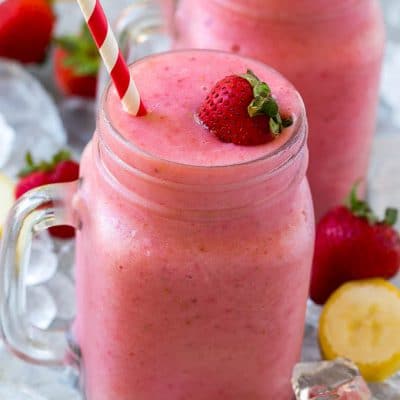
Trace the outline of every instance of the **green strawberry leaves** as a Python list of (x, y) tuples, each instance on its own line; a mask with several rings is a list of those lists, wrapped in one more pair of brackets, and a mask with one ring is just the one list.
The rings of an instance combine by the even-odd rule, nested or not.
[(100, 65), (100, 58), (98, 50), (94, 41), (90, 33), (86, 23), (83, 23), (80, 34), (76, 36), (72, 35), (63, 36), (55, 39), (55, 44), (67, 52), (67, 55), (64, 60), (64, 66), (72, 69), (76, 76), (93, 76), (97, 75)]
[(385, 212), (385, 217), (383, 221), (383, 223), (384, 223), (390, 226), (394, 226), (396, 224), (398, 216), (398, 210), (393, 208), (387, 208)]
[(58, 164), (63, 161), (67, 161), (71, 159), (71, 153), (67, 150), (63, 149), (54, 155), (50, 161), (45, 161), (43, 160), (37, 163), (34, 162), (31, 152), (27, 152), (25, 158), (26, 164), (24, 168), (18, 173), (18, 177), (22, 178), (34, 172), (40, 171), (45, 172), (49, 172), (53, 171)]
[(292, 125), (293, 121), (291, 118), (282, 119), (277, 102), (272, 96), (270, 87), (266, 83), (261, 81), (251, 70), (247, 70), (247, 73), (240, 76), (248, 81), (252, 87), (254, 98), (248, 107), (248, 112), (250, 117), (261, 115), (266, 115), (270, 118), (269, 123), (270, 131), (273, 136), (277, 136), (281, 133), (283, 129)]
[(394, 226), (397, 221), (398, 215), (398, 210), (393, 208), (387, 208), (385, 212), (385, 216), (383, 220), (381, 220), (376, 216), (367, 202), (358, 198), (357, 193), (359, 182), (357, 182), (352, 188), (350, 193), (345, 203), (346, 207), (352, 212), (352, 214), (360, 218), (363, 218), (367, 220), (369, 224), (373, 225), (376, 224), (385, 224), (390, 226)]

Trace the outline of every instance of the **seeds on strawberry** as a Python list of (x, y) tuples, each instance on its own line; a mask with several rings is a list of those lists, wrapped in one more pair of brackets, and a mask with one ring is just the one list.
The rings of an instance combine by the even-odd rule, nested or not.
[(272, 97), (270, 89), (267, 84), (259, 80), (251, 70), (245, 74), (228, 76), (216, 83), (200, 107), (198, 113), (199, 120), (223, 142), (230, 142), (240, 145), (256, 145), (265, 143), (272, 140), (274, 136), (279, 135), (284, 127), (291, 126), (291, 119), (282, 120), (277, 103)]
[(351, 193), (347, 206), (340, 206), (327, 213), (317, 225), (316, 237), (312, 276), (310, 290), (310, 296), (317, 304), (323, 304), (333, 292), (346, 281), (379, 277), (388, 279), (392, 277), (398, 272), (400, 264), (400, 238), (398, 233), (393, 227), (397, 217), (397, 211), (391, 208), (386, 211), (385, 219), (381, 221), (374, 215), (367, 202), (357, 199), (355, 187)]

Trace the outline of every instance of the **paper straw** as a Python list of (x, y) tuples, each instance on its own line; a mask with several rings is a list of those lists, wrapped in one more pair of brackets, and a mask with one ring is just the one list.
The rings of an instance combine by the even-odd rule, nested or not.
[(126, 63), (123, 57), (109, 23), (99, 0), (77, 0), (86, 21), (108, 72), (116, 88), (125, 110), (129, 113), (136, 116), (141, 116), (146, 114), (146, 110), (141, 100), (140, 95)]

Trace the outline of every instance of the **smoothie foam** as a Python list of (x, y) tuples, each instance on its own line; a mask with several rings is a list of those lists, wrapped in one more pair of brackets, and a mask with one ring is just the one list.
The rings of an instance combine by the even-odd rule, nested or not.
[(285, 129), (281, 137), (267, 144), (259, 146), (239, 146), (227, 143), (223, 143), (199, 123), (195, 123), (195, 114), (203, 100), (216, 82), (229, 75), (246, 73), (247, 69), (252, 69), (259, 78), (267, 82), (281, 109), (295, 118), (300, 114), (301, 101), (296, 91), (282, 76), (256, 61), (226, 53), (192, 51), (194, 52), (174, 52), (171, 56), (153, 57), (137, 63), (134, 68), (133, 73), (143, 100), (150, 114), (145, 118), (134, 118), (123, 111), (117, 94), (114, 88), (109, 92), (106, 111), (114, 127), (129, 141), (146, 152), (159, 158), (178, 163), (201, 166), (215, 166), (242, 163), (256, 159), (272, 152), (282, 146), (293, 132), (293, 128)]

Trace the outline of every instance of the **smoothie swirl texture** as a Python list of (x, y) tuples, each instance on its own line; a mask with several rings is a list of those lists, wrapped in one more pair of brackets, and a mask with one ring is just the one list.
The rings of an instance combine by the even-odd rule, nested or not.
[[(196, 166), (220, 166), (245, 163), (264, 157), (280, 149), (292, 136), (296, 122), (301, 113), (302, 103), (300, 97), (288, 81), (275, 71), (253, 60), (226, 53), (219, 53), (211, 51), (189, 51), (184, 52), (174, 52), (169, 55), (156, 56), (134, 64), (131, 70), (149, 114), (140, 118), (133, 117), (124, 112), (115, 89), (111, 88), (106, 96), (106, 114), (114, 128), (129, 142), (148, 155), (167, 161)], [(252, 69), (259, 78), (270, 86), (272, 93), (282, 112), (293, 117), (294, 123), (291, 127), (285, 128), (280, 136), (268, 143), (256, 146), (240, 146), (229, 143), (223, 143), (197, 120), (196, 113), (200, 105), (216, 82), (228, 75), (245, 73), (247, 69)], [(269, 134), (267, 126), (265, 134)]]

